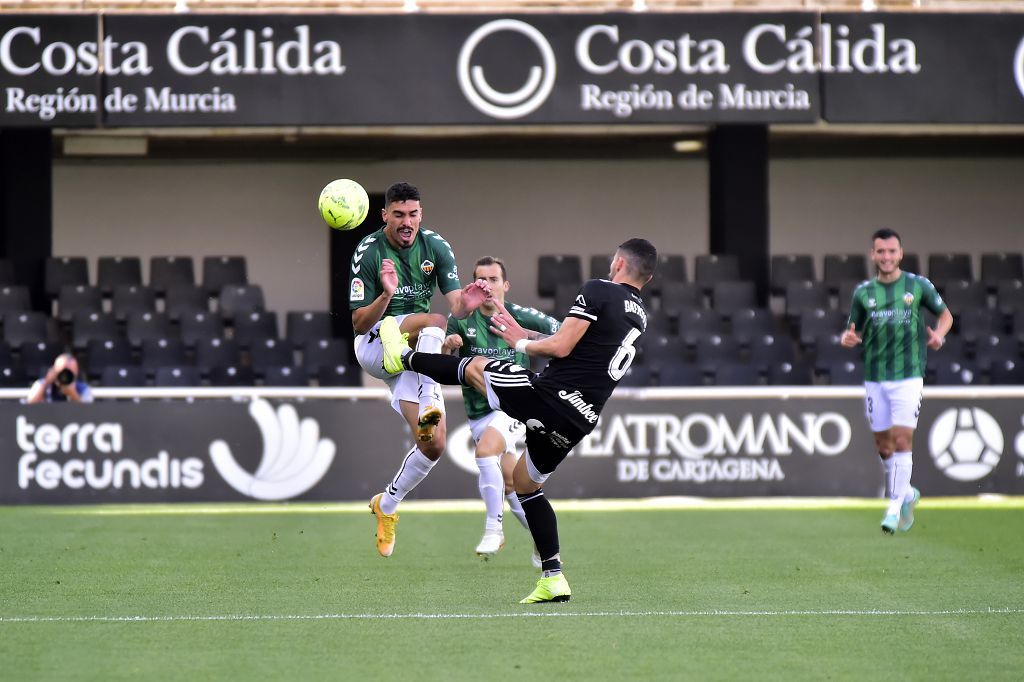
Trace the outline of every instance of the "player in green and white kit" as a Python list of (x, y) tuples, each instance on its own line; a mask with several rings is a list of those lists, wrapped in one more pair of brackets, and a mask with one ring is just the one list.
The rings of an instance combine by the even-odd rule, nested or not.
[[(920, 411), (927, 349), (939, 350), (953, 323), (953, 317), (930, 281), (921, 276), (901, 271), (899, 266), (903, 256), (901, 239), (895, 231), (884, 227), (873, 234), (871, 259), (877, 269), (877, 277), (860, 284), (854, 291), (848, 325), (841, 338), (842, 345), (850, 348), (863, 343), (866, 415), (885, 469), (886, 492), (890, 500), (880, 528), (891, 536), (896, 530), (909, 531), (914, 522), (914, 510), (921, 493), (910, 484), (912, 468), (912, 442)], [(921, 312), (922, 306), (939, 317), (935, 329), (925, 326)]]
[[(503, 494), (517, 520), (529, 531), (526, 519), (513, 487), (512, 474), (516, 462), (515, 443), (524, 433), (524, 425), (504, 413), (489, 406), (487, 397), (470, 387), (463, 387), (464, 403), (476, 449), (476, 462), (479, 470), (478, 487), (486, 509), (485, 531), (476, 549), (477, 554), (486, 558), (495, 554), (505, 544), (502, 524)], [(522, 366), (530, 366), (525, 353), (518, 353), (499, 336), (489, 331), (491, 317), (498, 312), (500, 306), (505, 306), (514, 319), (535, 338), (556, 333), (560, 322), (534, 309), (505, 303), (505, 295), (509, 288), (505, 263), (498, 258), (482, 257), (474, 266), (474, 279), (488, 282), (491, 294), (480, 307), (463, 320), (449, 317), (444, 352), (456, 352), (461, 357), (478, 357), (513, 362)], [(534, 563), (539, 569), (540, 557), (534, 552)]]
[(377, 519), (377, 550), (383, 556), (390, 556), (394, 547), (398, 503), (424, 479), (443, 453), (446, 442), (443, 398), (435, 380), (412, 372), (388, 373), (383, 368), (383, 351), (378, 332), (381, 319), (386, 316), (397, 318), (400, 330), (420, 349), (440, 353), (444, 339), (445, 315), (430, 313), (430, 303), (435, 285), (447, 299), (453, 318), (464, 318), (482, 304), (489, 292), (488, 284), (478, 281), (461, 288), (454, 254), (448, 242), (436, 232), (420, 228), (422, 210), (418, 188), (406, 183), (396, 183), (387, 189), (382, 217), (385, 223), (381, 229), (363, 238), (355, 249), (350, 268), (349, 300), (355, 334), (355, 352), (362, 369), (386, 382), (391, 392), (393, 408), (404, 417), (416, 435), (417, 444), (407, 453), (396, 475), (383, 492), (373, 497), (369, 506)]

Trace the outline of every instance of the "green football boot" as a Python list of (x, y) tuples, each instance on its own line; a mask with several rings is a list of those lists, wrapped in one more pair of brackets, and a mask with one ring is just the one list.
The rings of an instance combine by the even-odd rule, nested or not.
[(545, 578), (539, 579), (535, 588), (532, 593), (519, 602), (524, 604), (550, 602), (560, 602), (569, 601), (571, 594), (571, 590), (563, 573), (558, 574)]
[(914, 511), (921, 497), (919, 490), (916, 488), (912, 488), (913, 496), (911, 500), (902, 504), (900, 514), (900, 520), (898, 528), (902, 532), (906, 532), (910, 530), (914, 523)]
[(409, 350), (408, 339), (408, 333), (402, 333), (395, 317), (384, 317), (379, 326), (378, 331), (383, 349), (383, 369), (390, 374), (397, 374), (405, 369), (402, 363), (402, 359), (405, 351)]

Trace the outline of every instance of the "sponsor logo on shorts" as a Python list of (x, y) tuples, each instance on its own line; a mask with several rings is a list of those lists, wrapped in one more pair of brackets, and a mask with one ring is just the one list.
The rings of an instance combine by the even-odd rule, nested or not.
[(364, 284), (360, 278), (352, 278), (350, 289), (350, 301), (360, 301), (364, 300), (365, 293), (364, 288)]
[(559, 398), (566, 401), (576, 409), (586, 420), (592, 424), (597, 422), (599, 415), (593, 408), (593, 404), (585, 402), (580, 391), (577, 390), (570, 392), (562, 390), (558, 392)]

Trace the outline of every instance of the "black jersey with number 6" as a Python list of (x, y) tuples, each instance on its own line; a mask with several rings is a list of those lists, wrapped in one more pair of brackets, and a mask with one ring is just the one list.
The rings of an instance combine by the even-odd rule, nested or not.
[(553, 358), (532, 384), (553, 404), (570, 410), (560, 410), (567, 414), (575, 413), (576, 421), (586, 433), (593, 429), (602, 408), (633, 360), (636, 351), (634, 344), (647, 327), (647, 313), (638, 289), (626, 284), (615, 283), (607, 280), (596, 279), (585, 282), (566, 316), (588, 321), (590, 325), (569, 355), (563, 358)]

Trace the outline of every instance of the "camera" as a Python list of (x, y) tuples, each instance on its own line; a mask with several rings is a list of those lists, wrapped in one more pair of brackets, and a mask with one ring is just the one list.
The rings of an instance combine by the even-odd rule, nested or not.
[(75, 382), (76, 378), (75, 374), (69, 369), (63, 369), (57, 374), (56, 381), (60, 386), (67, 386), (72, 384)]

